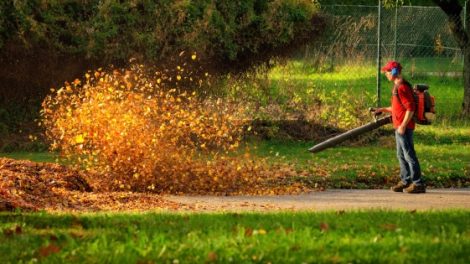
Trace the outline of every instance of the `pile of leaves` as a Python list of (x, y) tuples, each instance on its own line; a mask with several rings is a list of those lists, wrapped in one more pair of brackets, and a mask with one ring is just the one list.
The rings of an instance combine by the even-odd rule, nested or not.
[[(29, 211), (45, 210), (50, 211), (143, 211), (157, 209), (175, 210), (184, 209), (195, 209), (191, 206), (166, 200), (160, 195), (153, 193), (114, 191), (99, 191), (100, 185), (93, 185), (95, 178), (100, 176), (86, 171), (82, 171), (62, 165), (51, 163), (42, 163), (4, 158), (0, 158), (0, 211), (13, 211), (19, 209)], [(285, 181), (288, 174), (293, 175), (297, 173), (286, 167), (277, 167), (278, 172), (274, 173), (272, 179), (255, 186), (246, 185), (237, 190), (237, 194), (281, 194), (305, 192), (311, 190), (304, 184)], [(208, 194), (202, 189), (194, 189), (186, 192), (190, 194)], [(235, 194), (227, 188), (225, 195)], [(172, 192), (169, 187), (168, 192)]]
[[(116, 69), (107, 72), (100, 70), (86, 73), (83, 80), (76, 79), (57, 90), (52, 89), (52, 94), (45, 99), (41, 113), (43, 127), (54, 151), (59, 151), (68, 162), (96, 176), (90, 178), (99, 191), (125, 191), (162, 193), (259, 194), (274, 191), (265, 184), (277, 177), (285, 177), (263, 159), (253, 157), (248, 149), (241, 149), (243, 133), (251, 129), (244, 121), (249, 120), (243, 105), (234, 102), (202, 97), (193, 92), (184, 91), (180, 89), (169, 89), (167, 84), (184, 80), (198, 84), (204, 81), (193, 79), (189, 73), (183, 66), (177, 66), (177, 71), (162, 71), (149, 75), (144, 65), (134, 65), (129, 69)], [(276, 192), (290, 192), (290, 190), (276, 190)], [(287, 166), (286, 172), (295, 171)], [(194, 53), (189, 59), (195, 59)]]
[(18, 209), (27, 210), (42, 210), (57, 211), (61, 210), (74, 211), (119, 210), (147, 210), (151, 208), (177, 209), (182, 205), (164, 200), (160, 196), (145, 194), (138, 194), (125, 192), (103, 193), (98, 193), (92, 192), (93, 188), (88, 182), (90, 175), (82, 171), (80, 171), (61, 165), (50, 163), (39, 163), (28, 161), (21, 161), (4, 158), (0, 158), (0, 211), (10, 211)]

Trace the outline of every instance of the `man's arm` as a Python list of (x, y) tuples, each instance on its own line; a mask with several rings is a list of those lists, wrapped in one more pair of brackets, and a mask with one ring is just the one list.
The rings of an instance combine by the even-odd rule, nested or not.
[(402, 123), (401, 124), (397, 129), (399, 134), (403, 135), (405, 132), (407, 125), (410, 121), (412, 118), (414, 113), (413, 111), (409, 111), (407, 110), (405, 114), (405, 116)]
[(402, 122), (398, 128), (397, 129), (398, 133), (402, 135), (405, 133), (406, 128), (408, 124), (412, 118), (415, 111), (415, 105), (414, 101), (413, 92), (411, 88), (406, 85), (401, 85), (398, 89), (398, 96), (400, 100), (402, 105), (406, 110), (405, 115)]
[(391, 113), (392, 111), (392, 107), (390, 106), (391, 107), (377, 108), (375, 112), (377, 114), (384, 112), (388, 112)]

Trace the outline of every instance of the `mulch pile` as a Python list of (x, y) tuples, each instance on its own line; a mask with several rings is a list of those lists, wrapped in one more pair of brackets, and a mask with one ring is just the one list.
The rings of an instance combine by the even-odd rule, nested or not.
[(61, 165), (50, 163), (38, 163), (29, 161), (0, 158), (0, 211), (14, 211), (18, 209), (25, 211), (35, 211), (40, 210), (55, 211), (140, 211), (154, 209), (166, 209), (175, 210), (186, 206), (166, 200), (160, 196), (153, 194), (122, 192), (94, 192), (93, 188), (87, 180), (92, 176), (77, 170)]

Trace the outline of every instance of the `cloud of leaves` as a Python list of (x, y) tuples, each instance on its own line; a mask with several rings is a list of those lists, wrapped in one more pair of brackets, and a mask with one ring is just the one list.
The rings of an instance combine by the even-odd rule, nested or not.
[[(237, 193), (243, 188), (254, 188), (269, 174), (269, 170), (263, 161), (252, 159), (249, 153), (239, 150), (245, 124), (245, 110), (240, 104), (210, 98), (200, 99), (195, 92), (181, 92), (181, 90), (163, 88), (165, 83), (182, 81), (186, 78), (184, 68), (178, 66), (176, 71), (171, 71), (174, 76), (170, 76), (163, 71), (148, 75), (144, 66), (135, 64), (129, 69), (100, 70), (87, 72), (82, 80), (77, 79), (55, 91), (44, 100), (43, 104), (41, 125), (45, 128), (46, 137), (50, 140), (52, 150), (60, 151), (61, 155), (71, 162), (100, 176), (95, 183), (100, 189), (164, 192)], [(193, 82), (200, 83), (200, 79)]]

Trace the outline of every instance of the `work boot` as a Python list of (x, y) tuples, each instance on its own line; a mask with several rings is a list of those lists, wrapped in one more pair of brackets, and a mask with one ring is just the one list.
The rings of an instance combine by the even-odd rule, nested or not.
[(418, 185), (417, 185), (413, 183), (408, 187), (404, 189), (407, 193), (424, 193), (426, 192), (426, 188), (424, 184)]
[(404, 189), (410, 186), (410, 184), (405, 184), (401, 181), (395, 185), (391, 187), (391, 190), (394, 192), (403, 192)]

